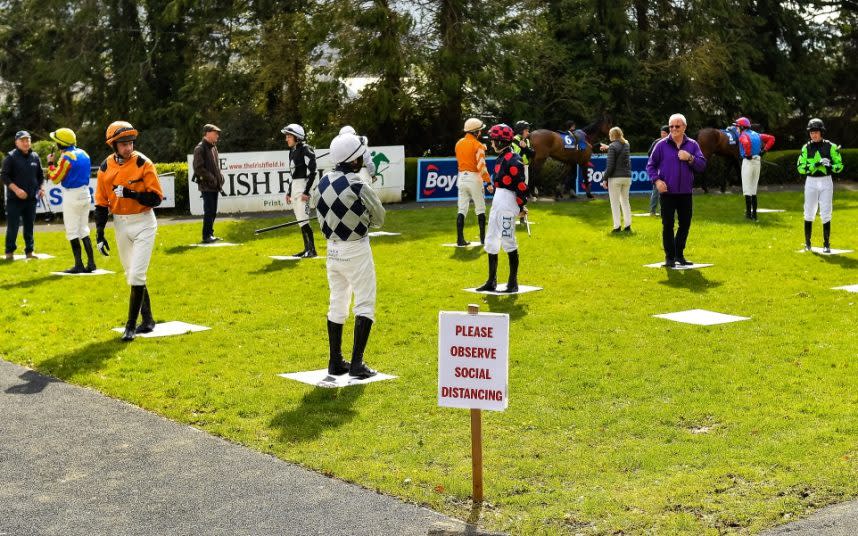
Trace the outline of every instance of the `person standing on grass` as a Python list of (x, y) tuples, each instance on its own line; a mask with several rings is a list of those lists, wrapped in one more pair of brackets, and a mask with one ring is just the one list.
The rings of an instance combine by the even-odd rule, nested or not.
[(306, 137), (304, 128), (300, 125), (292, 123), (284, 127), (281, 131), (289, 148), (289, 162), (291, 178), (288, 188), (286, 200), (292, 207), (296, 220), (304, 222), (299, 224), (301, 229), (304, 246), (302, 251), (293, 255), (294, 257), (307, 258), (317, 257), (312, 229), (309, 222), (310, 216), (308, 204), (316, 175), (316, 156), (313, 148), (305, 142)]
[(6, 204), (7, 222), (5, 241), (5, 260), (14, 260), (14, 252), (17, 248), (17, 239), (19, 226), (23, 221), (23, 232), (26, 258), (35, 258), (34, 247), (34, 229), (37, 199), (43, 199), (44, 193), (42, 186), (45, 179), (39, 156), (31, 148), (31, 135), (26, 131), (21, 130), (16, 133), (15, 138), (16, 148), (9, 152), (4, 159), (0, 171), (0, 177), (7, 188)]
[(532, 147), (532, 143), (530, 139), (530, 133), (531, 125), (523, 120), (515, 122), (514, 130), (516, 134), (511, 145), (512, 150), (521, 157), (522, 162), (524, 166), (525, 175), (525, 183), (529, 185), (529, 163), (535, 156), (535, 151)]
[[(685, 258), (684, 253), (692, 219), (692, 187), (695, 173), (702, 173), (706, 166), (706, 160), (697, 142), (686, 135), (687, 123), (684, 115), (676, 113), (670, 116), (668, 124), (670, 135), (664, 138), (655, 145), (647, 163), (647, 174), (660, 193), (662, 226), (662, 238), (665, 257), (665, 266), (672, 268), (678, 263), (685, 266), (694, 264)], [(678, 219), (678, 227), (674, 235), (674, 218)]]
[(202, 231), (202, 243), (213, 243), (220, 240), (214, 233), (214, 222), (216, 218), (219, 196), (225, 183), (222, 175), (217, 147), (221, 131), (219, 127), (212, 124), (206, 124), (203, 128), (203, 138), (195, 147), (193, 153), (193, 181), (197, 183), (203, 202), (204, 213)]
[(757, 221), (757, 192), (761, 166), (761, 155), (772, 148), (776, 139), (771, 135), (759, 133), (752, 129), (750, 120), (745, 117), (740, 117), (734, 123), (739, 130), (738, 144), (740, 158), (742, 159), (741, 170), (742, 185), (745, 202), (745, 218)]
[(823, 227), (824, 253), (830, 253), (830, 235), (833, 204), (833, 184), (832, 175), (837, 175), (843, 171), (843, 161), (838, 146), (822, 137), (825, 130), (825, 125), (821, 119), (814, 118), (809, 121), (807, 128), (810, 139), (803, 147), (797, 161), (797, 168), (799, 173), (806, 176), (804, 199), (804, 217), (805, 247), (806, 251), (811, 251), (811, 243), (812, 225), (818, 208)]
[[(656, 186), (653, 184), (649, 206), (649, 212), (650, 216), (656, 216), (659, 203), (659, 192)], [(653, 141), (648, 151), (648, 156), (651, 155), (657, 143), (666, 137), (669, 133), (669, 129), (668, 125), (662, 125), (660, 132), (660, 137), (654, 140)]]
[[(612, 233), (624, 232), (631, 233), (631, 210), (629, 200), (629, 195), (631, 179), (630, 147), (624, 136), (622, 130), (618, 127), (612, 127), (609, 132), (610, 144), (607, 149), (607, 163), (602, 186), (608, 189), (613, 221), (613, 228)], [(625, 222), (625, 227), (622, 227), (621, 212)]]
[[(55, 155), (52, 151), (47, 158), (49, 166), (47, 176), (50, 181), (62, 184), (63, 221), (67, 239), (70, 243), (75, 262), (74, 266), (64, 272), (73, 274), (93, 272), (96, 268), (90, 236), (89, 219), (91, 197), (89, 187), (89, 182), (91, 171), (91, 163), (89, 155), (82, 149), (76, 147), (77, 140), (74, 131), (68, 128), (60, 128), (48, 135), (56, 144), (60, 151), (59, 164), (54, 166)], [(86, 252), (88, 261), (86, 266), (83, 266), (81, 242)]]
[(467, 246), (468, 242), (464, 237), (464, 228), (465, 220), (471, 202), (473, 202), (478, 221), (480, 240), (481, 244), (485, 242), (485, 224), (486, 226), (484, 182), (490, 194), (494, 191), (489, 174), (486, 167), (485, 156), (486, 146), (478, 140), (486, 124), (476, 118), (468, 118), (463, 125), (464, 135), (456, 144), (455, 148), (458, 170), (457, 186), (458, 190), (457, 235), (456, 246)]
[(494, 167), (495, 193), (489, 218), (489, 227), (484, 248), (488, 255), (488, 279), (477, 291), (495, 291), (497, 283), (498, 254), (501, 248), (507, 253), (510, 267), (508, 282), (505, 292), (514, 293), (519, 290), (517, 275), (519, 266), (518, 246), (515, 234), (515, 223), (518, 218), (523, 218), (527, 213), (526, 207), (528, 187), (525, 181), (524, 168), (521, 157), (511, 149), (514, 134), (513, 129), (505, 124), (496, 124), (489, 131), (492, 148), (497, 154)]
[[(342, 375), (347, 373), (352, 377), (364, 379), (374, 376), (377, 372), (364, 364), (364, 353), (375, 318), (376, 292), (376, 280), (374, 262), (368, 234), (370, 227), (379, 228), (384, 224), (385, 211), (376, 193), (371, 186), (362, 181), (358, 173), (362, 167), (366, 147), (362, 138), (346, 133), (333, 138), (330, 148), (330, 158), (335, 168), (320, 179), (317, 189), (313, 191), (309, 206), (316, 208), (318, 221), (327, 241), (327, 257), (326, 266), (330, 293), (327, 323), (329, 350), (328, 375)], [(354, 300), (354, 340), (351, 362), (345, 361), (342, 354), (342, 334), (352, 296)]]
[[(139, 132), (129, 123), (124, 121), (114, 121), (106, 130), (106, 142), (115, 152), (106, 158), (99, 167), (95, 199), (95, 210), (98, 248), (103, 255), (108, 256), (110, 249), (104, 233), (109, 213), (113, 214), (115, 233), (121, 263), (124, 269), (127, 282), (131, 288), (128, 316), (122, 339), (127, 342), (133, 340), (136, 334), (152, 332), (155, 327), (147, 285), (147, 274), (157, 229), (157, 223), (153, 208), (159, 206), (163, 199), (162, 190), (154, 164), (147, 157), (135, 150), (134, 144)], [(135, 323), (142, 313), (142, 322), (139, 326)]]

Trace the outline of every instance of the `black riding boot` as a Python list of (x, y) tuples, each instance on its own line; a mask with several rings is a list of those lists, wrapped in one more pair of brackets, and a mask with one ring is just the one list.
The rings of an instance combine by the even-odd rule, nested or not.
[(142, 321), (136, 328), (136, 334), (150, 333), (154, 330), (156, 323), (153, 317), (151, 307), (150, 297), (149, 296), (148, 289), (145, 285), (143, 288), (143, 298), (140, 309), (141, 313)]
[(95, 265), (93, 250), (91, 240), (89, 236), (87, 236), (82, 239), (82, 242), (88, 259), (87, 264), (85, 270), (88, 274), (96, 270), (96, 263)]
[(457, 246), (467, 246), (468, 244), (464, 237), (465, 214), (457, 214), (457, 219), (456, 223), (457, 229)]
[(73, 254), (75, 261), (74, 267), (65, 270), (65, 273), (74, 274), (84, 273), (86, 271), (82, 262), (81, 253), (81, 245), (79, 239), (75, 238), (75, 239), (69, 241), (70, 243)]
[(306, 246), (306, 251), (303, 256), (306, 258), (312, 258), (317, 257), (317, 253), (315, 249), (313, 232), (311, 227), (309, 223), (302, 227), (302, 231), (306, 236), (305, 240)]
[(349, 375), (361, 379), (365, 379), (373, 376), (378, 373), (363, 363), (363, 356), (368, 340), (373, 322), (371, 319), (363, 316), (356, 316), (354, 328), (354, 343), (352, 353), (352, 357), (349, 370)]
[(486, 215), (485, 214), (479, 214), (478, 217), (480, 243), (483, 244), (485, 243)]
[(745, 218), (748, 219), (752, 219), (752, 199), (750, 195), (746, 195), (744, 196), (745, 202)]
[(304, 246), (304, 249), (300, 252), (293, 255), (295, 257), (303, 257), (307, 254), (309, 247), (307, 236), (307, 234), (304, 230), (305, 226), (301, 226), (302, 238)]
[(812, 229), (813, 221), (804, 221), (805, 246), (805, 250), (810, 251), (811, 249), (811, 243)]
[(344, 360), (341, 349), (342, 341), (343, 324), (340, 324), (327, 320), (327, 325), (330, 353), (328, 367), (328, 375), (342, 375), (350, 372), (350, 363)]
[(495, 291), (496, 289), (498, 260), (498, 254), (488, 254), (488, 279), (484, 285), (476, 289), (478, 291)]
[(823, 223), (823, 226), (824, 252), (830, 253), (830, 239), (831, 221)]
[(135, 285), (131, 287), (128, 317), (124, 333), (122, 337), (122, 341), (131, 341), (135, 338), (137, 318), (141, 309), (143, 299), (145, 291), (145, 287), (142, 285)]
[(519, 254), (517, 250), (508, 253), (510, 267), (509, 278), (505, 292), (512, 293), (518, 292), (519, 288), (517, 279), (517, 275), (519, 266)]
[(755, 221), (757, 220), (757, 195), (753, 195), (752, 197), (751, 195), (751, 213), (752, 217), (751, 219)]

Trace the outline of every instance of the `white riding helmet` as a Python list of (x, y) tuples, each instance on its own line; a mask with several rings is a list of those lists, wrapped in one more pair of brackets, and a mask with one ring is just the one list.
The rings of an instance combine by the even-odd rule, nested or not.
[(485, 128), (485, 124), (480, 120), (476, 118), (470, 118), (465, 121), (463, 131), (467, 133), (468, 132), (474, 132)]
[(290, 134), (296, 137), (297, 140), (303, 141), (305, 138), (305, 132), (302, 126), (297, 124), (289, 124), (281, 129), (281, 134)]
[(364, 155), (365, 144), (361, 138), (353, 134), (340, 134), (333, 139), (330, 146), (330, 158), (336, 164), (351, 162)]
[(356, 135), (356, 131), (355, 130), (352, 126), (348, 125), (344, 126), (340, 129), (339, 134), (351, 134)]

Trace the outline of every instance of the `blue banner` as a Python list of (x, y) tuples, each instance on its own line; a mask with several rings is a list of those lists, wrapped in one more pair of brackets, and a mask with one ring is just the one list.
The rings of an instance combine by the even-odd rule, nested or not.
[[(649, 195), (652, 191), (652, 184), (646, 172), (646, 167), (648, 160), (648, 156), (631, 156), (631, 183), (630, 194), (645, 194)], [(604, 155), (594, 155), (591, 159), (592, 167), (586, 168), (586, 178), (590, 181), (591, 191), (594, 194), (607, 194), (607, 189), (603, 188), (600, 183), (604, 180), (604, 174), (607, 163), (607, 157)], [(578, 166), (576, 186), (576, 193), (581, 194), (585, 193), (582, 187), (582, 182), (585, 176), (584, 172), (580, 166)]]
[[(452, 157), (446, 158), (424, 158), (418, 159), (417, 168), (417, 202), (436, 201), (456, 201), (458, 197), (458, 189), (457, 185), (458, 171), (457, 160)], [(495, 158), (494, 156), (486, 156), (486, 163), (491, 175)], [(492, 197), (487, 194), (487, 198)]]

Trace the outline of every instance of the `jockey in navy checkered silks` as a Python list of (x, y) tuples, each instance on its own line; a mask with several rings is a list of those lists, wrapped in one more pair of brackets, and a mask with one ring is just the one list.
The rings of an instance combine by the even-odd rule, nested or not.
[[(322, 177), (310, 201), (310, 206), (316, 208), (318, 221), (327, 241), (327, 268), (330, 296), (327, 320), (330, 354), (328, 373), (332, 375), (348, 374), (365, 380), (377, 373), (363, 363), (363, 355), (375, 317), (376, 283), (374, 263), (368, 235), (370, 227), (381, 228), (386, 213), (375, 191), (356, 174), (363, 165), (362, 156), (366, 148), (363, 139), (353, 134), (345, 133), (337, 136), (331, 143), (330, 156), (335, 165), (335, 169)], [(342, 333), (352, 295), (354, 300), (355, 327), (351, 363), (344, 361), (341, 350)]]

